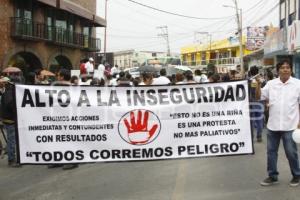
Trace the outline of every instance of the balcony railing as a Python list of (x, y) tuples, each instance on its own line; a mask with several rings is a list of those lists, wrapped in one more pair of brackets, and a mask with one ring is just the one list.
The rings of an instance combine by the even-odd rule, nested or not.
[(240, 63), (240, 58), (238, 57), (231, 57), (230, 58), (226, 58), (212, 59), (208, 60), (210, 61), (205, 60), (189, 61), (183, 61), (183, 65), (192, 66), (205, 66), (209, 64), (210, 63), (219, 66), (226, 66), (239, 65)]
[(12, 17), (11, 20), (11, 36), (22, 39), (31, 40), (42, 40), (54, 43), (58, 45), (64, 46), (84, 49), (88, 51), (100, 51), (100, 39), (95, 38), (79, 33), (65, 29), (60, 27), (52, 26), (48, 26), (42, 23), (35, 22), (29, 19)]

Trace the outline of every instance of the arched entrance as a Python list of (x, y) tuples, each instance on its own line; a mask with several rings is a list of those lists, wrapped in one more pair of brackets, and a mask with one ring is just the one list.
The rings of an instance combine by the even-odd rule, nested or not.
[(57, 56), (53, 59), (52, 60), (50, 64), (49, 69), (51, 72), (56, 73), (62, 68), (63, 68), (71, 70), (72, 68), (72, 64), (68, 58), (66, 56), (62, 55), (59, 55)]
[(28, 52), (19, 52), (11, 57), (8, 62), (8, 66), (12, 66), (17, 67), (21, 69), (24, 77), (25, 79), (25, 83), (30, 84), (34, 79), (35, 70), (43, 68), (42, 64), (40, 60), (37, 56), (32, 53)]

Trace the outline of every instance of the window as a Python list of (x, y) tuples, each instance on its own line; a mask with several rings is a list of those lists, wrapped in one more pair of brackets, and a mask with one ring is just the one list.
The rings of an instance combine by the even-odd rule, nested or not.
[(90, 29), (89, 27), (84, 27), (83, 30), (83, 34), (87, 36), (90, 36), (90, 32), (91, 34)]
[(15, 16), (18, 17), (32, 20), (32, 9), (33, 11), (32, 4), (32, 0), (25, 1), (21, 0), (15, 0), (15, 7), (16, 5)]
[(66, 36), (67, 22), (64, 20), (57, 19), (55, 20), (56, 32), (56, 38), (58, 42), (65, 43), (66, 41), (67, 34)]
[(32, 0), (25, 1), (19, 0), (15, 0), (15, 8), (16, 6), (15, 12), (16, 22), (15, 26), (17, 34), (32, 36), (33, 30), (33, 25), (32, 20), (33, 16), (32, 11), (33, 10), (32, 5)]
[(196, 55), (197, 54), (193, 53), (191, 55), (191, 64), (192, 66), (196, 65)]
[(285, 13), (285, 1), (281, 1), (280, 4), (280, 20), (284, 19), (286, 14)]
[(90, 27), (85, 27), (83, 28), (84, 42), (84, 47), (87, 48), (89, 47), (89, 38), (91, 34), (91, 30)]
[(231, 51), (231, 57), (236, 57), (236, 51)]
[(295, 0), (289, 0), (289, 14), (293, 14), (296, 10), (296, 4)]
[(300, 0), (298, 0), (298, 16), (299, 14), (298, 18), (300, 21)]
[(55, 10), (53, 9), (48, 8), (45, 10), (45, 14), (46, 30), (46, 38), (50, 40), (54, 39), (53, 38), (54, 32), (53, 34), (54, 29), (53, 28), (54, 22)]
[(191, 60), (194, 61), (195, 61), (195, 54), (193, 54), (195, 53), (191, 54)]
[(295, 19), (296, 21), (296, 3), (295, 1), (297, 0), (288, 0), (289, 4), (288, 9), (289, 16), (288, 14), (288, 23), (290, 26)]
[(68, 20), (68, 29), (67, 27), (68, 31), (68, 41), (69, 43), (73, 43), (74, 37), (74, 23), (75, 25), (74, 15), (69, 15)]
[(286, 12), (285, 13), (286, 9), (286, 5), (284, 0), (281, 0), (280, 3), (280, 28), (284, 28), (285, 26)]

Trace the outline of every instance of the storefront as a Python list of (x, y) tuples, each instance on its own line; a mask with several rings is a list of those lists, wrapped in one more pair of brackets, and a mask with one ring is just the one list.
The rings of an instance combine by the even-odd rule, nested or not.
[(288, 52), (293, 55), (293, 63), (294, 67), (293, 71), (295, 75), (296, 78), (300, 78), (300, 32), (299, 34), (300, 28), (300, 21), (298, 20), (294, 21), (293, 22), (287, 29), (287, 40)]
[(264, 45), (264, 59), (271, 59), (274, 64), (274, 68), (276, 64), (277, 63), (283, 60), (287, 59), (291, 61), (293, 61), (293, 55), (289, 53), (287, 46), (287, 31), (284, 29), (279, 29), (281, 30), (274, 31), (271, 33), (267, 34), (267, 36)]

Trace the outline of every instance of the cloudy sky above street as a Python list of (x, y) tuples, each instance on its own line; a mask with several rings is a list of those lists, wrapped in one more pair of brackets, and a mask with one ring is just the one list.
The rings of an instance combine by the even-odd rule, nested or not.
[[(162, 34), (162, 30), (156, 27), (167, 26), (168, 30), (171, 52), (179, 53), (181, 47), (197, 42), (205, 43), (209, 41), (208, 35), (195, 32), (209, 32), (212, 36), (212, 40), (215, 40), (233, 36), (237, 30), (237, 25), (235, 13), (235, 8), (223, 7), (223, 5), (234, 6), (233, 0), (138, 0), (108, 0), (107, 19), (107, 52), (132, 49), (141, 50), (166, 51), (166, 40), (158, 35)], [(272, 24), (278, 27), (279, 11), (278, 0), (238, 0), (238, 5), (242, 10), (242, 23), (244, 34), (246, 34), (245, 29), (248, 26), (264, 26)], [(104, 18), (105, 14), (105, 0), (97, 0), (97, 15)], [(104, 37), (104, 28), (99, 28), (96, 35), (101, 38), (103, 45)], [(173, 15), (157, 11), (156, 9), (166, 11), (175, 14)], [(184, 17), (176, 15), (184, 15)]]

